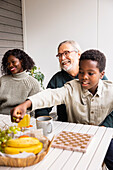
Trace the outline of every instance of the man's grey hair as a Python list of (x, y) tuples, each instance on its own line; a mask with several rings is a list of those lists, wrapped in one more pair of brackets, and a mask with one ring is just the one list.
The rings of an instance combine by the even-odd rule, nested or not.
[(76, 49), (81, 55), (82, 51), (78, 43), (73, 40), (67, 40), (62, 42), (61, 42), (58, 47), (58, 52), (60, 47), (62, 44), (68, 43), (71, 44), (75, 51)]

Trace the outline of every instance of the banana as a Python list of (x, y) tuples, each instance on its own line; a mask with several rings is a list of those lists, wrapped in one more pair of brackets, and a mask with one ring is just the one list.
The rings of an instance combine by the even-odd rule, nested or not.
[(6, 144), (6, 146), (17, 148), (30, 147), (34, 145), (35, 145), (39, 144), (39, 140), (37, 138), (31, 137), (22, 137), (24, 138), (10, 139), (8, 140)]
[(20, 148), (10, 147), (6, 147), (4, 148), (4, 152), (7, 154), (18, 154), (24, 152), (24, 151), (27, 152), (31, 153), (31, 152), (35, 154), (39, 153), (42, 149), (43, 147), (43, 145), (40, 141), (39, 143), (30, 147)]

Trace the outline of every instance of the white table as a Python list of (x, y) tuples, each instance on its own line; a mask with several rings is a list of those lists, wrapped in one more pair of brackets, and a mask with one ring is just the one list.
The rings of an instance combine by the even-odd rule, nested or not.
[[(94, 136), (90, 144), (89, 145), (86, 153), (79, 152), (73, 151), (64, 150), (62, 149), (52, 148), (51, 147), (49, 152), (41, 162), (32, 166), (23, 168), (14, 168), (1, 166), (0, 169), (3, 170), (18, 170), (16, 169), (23, 170), (69, 170), (100, 170), (102, 166), (103, 161), (108, 148), (110, 142), (113, 135), (113, 129), (111, 128), (100, 127), (96, 126), (79, 124), (71, 123), (66, 123), (62, 122), (54, 121), (54, 132), (50, 135), (47, 137), (51, 140), (53, 136), (53, 135), (57, 134), (63, 130), (77, 132), (91, 134), (95, 135)], [(8, 123), (9, 122), (10, 124), (10, 118), (11, 117), (7, 116), (0, 115), (0, 127), (3, 123), (2, 124), (2, 120)], [(35, 120), (33, 117), (31, 120), (31, 124), (35, 125)]]

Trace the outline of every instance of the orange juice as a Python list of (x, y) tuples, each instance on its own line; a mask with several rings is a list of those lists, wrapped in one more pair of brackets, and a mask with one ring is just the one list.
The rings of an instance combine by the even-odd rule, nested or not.
[(26, 127), (30, 125), (30, 115), (29, 114), (25, 114), (24, 118), (18, 123), (18, 126), (21, 127)]

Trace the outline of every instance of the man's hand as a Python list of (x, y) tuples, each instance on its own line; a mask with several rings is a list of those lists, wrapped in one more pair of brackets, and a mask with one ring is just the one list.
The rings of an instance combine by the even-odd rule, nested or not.
[(16, 122), (16, 123), (20, 122), (21, 118), (22, 120), (27, 110), (27, 108), (31, 107), (31, 103), (32, 104), (30, 100), (28, 100), (23, 103), (19, 105), (11, 110), (11, 120), (12, 122)]

